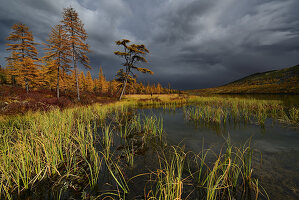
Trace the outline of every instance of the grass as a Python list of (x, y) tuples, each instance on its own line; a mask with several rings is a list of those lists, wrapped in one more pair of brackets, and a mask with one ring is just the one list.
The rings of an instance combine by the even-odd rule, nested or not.
[(193, 102), (192, 106), (188, 107), (188, 106), (184, 109), (184, 113), (187, 120), (196, 121), (202, 121), (206, 123), (223, 124), (225, 125), (231, 121), (235, 123), (239, 122), (252, 123), (256, 123), (260, 125), (260, 126), (264, 126), (267, 119), (281, 123), (289, 124), (294, 125), (298, 125), (299, 123), (298, 119), (299, 115), (299, 108), (293, 106), (289, 107), (285, 107), (281, 101), (275, 100), (263, 100), (249, 99), (231, 98), (209, 97), (191, 97), (188, 101)]
[(169, 157), (164, 154), (159, 158), (160, 168), (151, 174), (156, 178), (153, 180), (156, 184), (156, 188), (150, 190), (147, 195), (147, 199), (182, 199), (183, 187), (183, 174), (184, 164), (186, 157), (186, 153), (180, 147), (176, 147), (172, 146), (171, 149), (171, 153)]
[[(163, 118), (152, 115), (145, 115), (136, 114), (132, 108), (140, 106), (155, 106), (173, 110), (177, 107), (184, 107), (185, 116), (190, 120), (201, 120), (207, 123), (220, 124), (243, 121), (248, 122), (254, 120), (262, 126), (268, 118), (284, 123), (298, 124), (299, 112), (297, 107), (285, 108), (281, 101), (264, 101), (252, 99), (240, 99), (230, 98), (162, 95), (153, 99), (148, 95), (146, 100), (137, 100), (137, 96), (128, 96), (125, 101), (104, 105), (94, 104), (96, 105), (73, 108), (61, 111), (57, 109), (46, 112), (29, 112), (23, 116), (13, 116), (0, 120), (0, 197), (4, 199), (12, 199), (20, 197), (44, 181), (48, 181), (54, 193), (59, 190), (57, 199), (66, 191), (78, 192), (83, 195), (87, 192), (100, 198), (108, 198), (125, 199), (131, 191), (128, 184), (127, 169), (134, 169), (138, 153), (144, 151), (145, 147), (151, 147), (151, 143), (156, 142), (163, 144), (161, 148), (168, 148), (156, 153), (159, 164), (155, 170), (143, 172), (146, 174), (150, 173), (150, 188), (145, 187), (147, 199), (183, 199), (192, 194), (184, 190), (191, 185), (206, 199), (217, 199), (224, 195), (230, 200), (239, 195), (247, 195), (251, 193), (249, 187), (258, 196), (261, 191), (258, 180), (252, 178), (252, 149), (249, 145), (237, 148), (228, 143), (225, 152), (220, 152), (211, 163), (206, 161), (208, 153), (203, 150), (190, 161), (189, 154), (179, 147), (167, 146), (163, 126)], [(186, 163), (190, 163), (198, 169), (192, 171)], [(98, 189), (99, 185), (104, 185), (108, 183), (108, 189)], [(116, 148), (123, 145), (121, 149)]]

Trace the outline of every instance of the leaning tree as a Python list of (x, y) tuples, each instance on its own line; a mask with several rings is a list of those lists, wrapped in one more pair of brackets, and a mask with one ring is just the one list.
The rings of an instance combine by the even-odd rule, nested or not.
[(119, 92), (122, 88), (123, 88), (125, 79), (127, 78), (127, 82), (126, 82), (127, 84), (126, 89), (129, 90), (134, 87), (134, 84), (136, 84), (136, 77), (132, 77), (131, 75), (126, 76), (126, 73), (122, 70), (124, 69), (120, 69), (117, 73), (116, 76), (115, 81), (119, 83), (117, 86)]
[(148, 73), (152, 74), (154, 73), (150, 70), (146, 68), (141, 67), (137, 67), (136, 64), (139, 62), (147, 63), (147, 61), (145, 58), (146, 54), (150, 53), (149, 52), (145, 45), (141, 44), (140, 45), (134, 44), (127, 44), (131, 42), (131, 41), (126, 39), (122, 39), (124, 40), (116, 41), (116, 45), (123, 47), (124, 51), (115, 51), (114, 54), (119, 56), (123, 58), (124, 60), (123, 66), (125, 67), (125, 76), (123, 80), (123, 86), (119, 99), (120, 101), (123, 95), (124, 95), (127, 82), (130, 74), (134, 77), (135, 75), (132, 71), (132, 70), (136, 70), (143, 73)]

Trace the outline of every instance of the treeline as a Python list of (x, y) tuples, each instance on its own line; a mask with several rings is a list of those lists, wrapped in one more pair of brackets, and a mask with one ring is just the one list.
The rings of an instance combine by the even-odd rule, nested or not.
[[(79, 70), (79, 65), (87, 69), (91, 68), (89, 64), (89, 59), (87, 55), (89, 51), (89, 47), (86, 41), (88, 36), (84, 28), (84, 25), (79, 18), (77, 12), (72, 8), (65, 8), (62, 19), (58, 25), (53, 26), (46, 43), (40, 44), (35, 42), (33, 34), (25, 24), (16, 24), (12, 26), (12, 31), (8, 38), (7, 50), (10, 51), (10, 56), (6, 57), (7, 63), (5, 70), (0, 68), (0, 83), (4, 84), (19, 85), (25, 88), (28, 93), (31, 90), (44, 88), (45, 89), (56, 90), (58, 99), (61, 91), (65, 93), (76, 92), (79, 101), (81, 93), (92, 93), (99, 95), (115, 96), (120, 94), (120, 92), (128, 94), (151, 94), (176, 93), (177, 91), (170, 88), (170, 84), (165, 89), (158, 83), (153, 85), (140, 83), (136, 82), (136, 76), (130, 76), (127, 69), (125, 73), (121, 68), (117, 73), (114, 80), (107, 81), (101, 67), (97, 78), (92, 78), (91, 74), (88, 70), (86, 74)], [(133, 60), (140, 60), (140, 58), (135, 56), (140, 52), (141, 47), (145, 48), (144, 45), (138, 45), (132, 44), (127, 52), (131, 52)], [(44, 45), (44, 57), (38, 57), (37, 45)], [(138, 68), (144, 71), (145, 68)]]
[[(101, 67), (97, 78), (92, 78), (90, 71), (88, 70), (86, 74), (81, 70), (78, 77), (79, 89), (81, 93), (92, 93), (99, 96), (118, 96), (122, 88), (123, 83), (116, 76), (114, 80), (108, 81), (104, 75)], [(151, 84), (148, 82), (139, 82), (135, 79), (129, 79), (126, 89), (126, 94), (167, 94), (178, 93), (179, 91), (171, 88), (170, 84), (167, 85), (167, 87), (163, 87), (160, 83), (155, 84)], [(76, 92), (76, 83), (75, 76), (74, 72), (68, 73), (61, 73), (60, 82), (60, 90), (64, 93), (72, 93)], [(35, 90), (38, 89), (45, 89), (56, 90), (57, 86), (55, 82), (56, 81), (55, 76), (58, 74), (53, 74), (53, 76), (44, 76), (36, 77), (36, 81), (32, 83), (31, 89)], [(17, 82), (17, 76), (11, 74), (11, 71), (7, 68), (0, 68), (0, 84), (18, 85), (22, 87), (22, 82)]]

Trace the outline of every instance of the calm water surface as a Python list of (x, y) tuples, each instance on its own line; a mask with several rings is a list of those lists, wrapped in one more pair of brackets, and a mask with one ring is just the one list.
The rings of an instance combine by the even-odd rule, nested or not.
[(299, 131), (298, 127), (284, 126), (278, 123), (274, 123), (269, 120), (263, 128), (255, 124), (232, 124), (224, 129), (219, 129), (219, 127), (215, 127), (203, 125), (197, 125), (193, 122), (188, 121), (184, 119), (184, 114), (182, 108), (178, 108), (174, 111), (166, 111), (162, 109), (150, 109), (142, 110), (139, 112), (149, 115), (153, 114), (158, 116), (162, 116), (164, 121), (164, 129), (167, 135), (167, 140), (169, 144), (177, 144), (184, 145), (186, 149), (196, 152), (200, 152), (204, 146), (204, 149), (210, 148), (216, 151), (220, 151), (221, 147), (225, 144), (226, 138), (230, 137), (231, 143), (238, 146), (242, 145), (250, 141), (255, 150), (254, 167), (254, 176), (258, 178), (260, 183), (266, 190), (271, 199), (299, 199)]

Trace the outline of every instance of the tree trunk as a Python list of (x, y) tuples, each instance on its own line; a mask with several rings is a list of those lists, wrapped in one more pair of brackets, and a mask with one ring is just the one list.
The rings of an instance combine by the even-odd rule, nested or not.
[(59, 72), (59, 66), (57, 69), (57, 99), (59, 99), (59, 77), (60, 73), (59, 75), (60, 70)]
[(29, 80), (25, 79), (25, 83), (27, 95), (29, 92), (29, 88), (28, 81)]
[(79, 102), (80, 100), (80, 93), (79, 88), (78, 75), (76, 62), (74, 59), (74, 64), (75, 72), (76, 80), (77, 94), (77, 98)]
[(125, 90), (128, 78), (130, 70), (130, 67), (126, 68), (126, 74), (123, 87), (121, 94), (119, 98), (120, 101), (122, 97), (125, 93)]
[(127, 76), (124, 81), (123, 89), (122, 90), (121, 94), (119, 98), (120, 101), (123, 95), (124, 95), (127, 81)]

